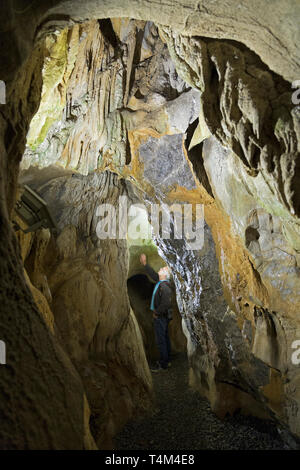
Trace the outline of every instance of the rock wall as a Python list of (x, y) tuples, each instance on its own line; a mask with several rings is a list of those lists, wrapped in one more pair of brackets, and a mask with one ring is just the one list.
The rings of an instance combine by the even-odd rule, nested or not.
[[(43, 69), (43, 85), (41, 105), (31, 124), (27, 147), (21, 165), (22, 170), (34, 166), (41, 168), (57, 163), (68, 169), (73, 169), (82, 174), (111, 167), (117, 172), (126, 175), (124, 168), (131, 161), (131, 155), (129, 143), (130, 133), (149, 128), (160, 134), (172, 134), (185, 131), (189, 122), (198, 115), (196, 100), (199, 94), (191, 89), (187, 94), (182, 93), (190, 89), (183, 80), (179, 78), (168, 52), (167, 46), (159, 39), (157, 27), (150, 23), (124, 20), (120, 23), (103, 20), (86, 23), (62, 32), (58, 37), (54, 36), (54, 42), (46, 60), (47, 67)], [(187, 106), (184, 117), (176, 118), (174, 111), (180, 106)], [(57, 68), (57, 61), (60, 65), (61, 75), (55, 82), (52, 78)], [(57, 58), (56, 49), (62, 50)], [(65, 49), (70, 50), (66, 56)], [(55, 100), (59, 100), (54, 107)]]
[[(196, 129), (193, 139), (194, 146), (192, 159), (195, 170), (202, 180), (204, 172), (209, 181), (209, 193), (213, 195), (216, 204), (207, 206), (206, 218), (212, 229), (217, 249), (221, 274), (226, 300), (239, 317), (240, 329), (247, 327), (242, 318), (251, 322), (254, 332), (250, 342), (251, 352), (271, 367), (270, 385), (260, 388), (266, 396), (270, 407), (280, 418), (287, 422), (295, 434), (299, 434), (299, 399), (296, 392), (299, 376), (297, 365), (292, 363), (292, 345), (299, 335), (298, 311), (299, 307), (299, 227), (297, 183), (299, 176), (298, 162), (299, 158), (299, 117), (291, 99), (290, 85), (266, 68), (255, 54), (239, 45), (223, 41), (184, 38), (164, 28), (164, 37), (168, 42), (171, 54), (182, 77), (202, 91), (201, 100), (201, 116), (198, 123), (205, 121), (206, 139)], [(192, 59), (195, 55), (199, 58), (198, 63)], [(207, 138), (208, 132), (216, 137)], [(225, 221), (229, 215), (230, 225)], [(219, 220), (215, 217), (219, 211)]]
[[(238, 317), (235, 312), (229, 309), (224, 297), (215, 249), (210, 229), (205, 224), (205, 242), (201, 250), (190, 250), (185, 242), (160, 240), (159, 244), (166, 258), (170, 262), (177, 287), (178, 302), (183, 315), (183, 328), (188, 340), (188, 351), (190, 370), (190, 384), (202, 394), (208, 398), (214, 411), (221, 417), (239, 410), (245, 413), (255, 414), (264, 418), (272, 416), (268, 411), (270, 404), (261, 395), (260, 389), (270, 383), (270, 371), (268, 366), (252, 354), (247, 341), (238, 324)], [(170, 259), (170, 252), (177, 255)]]
[[(246, 248), (257, 282), (261, 287), (260, 291), (253, 288), (253, 284), (248, 282), (243, 267), (228, 263), (227, 258), (232, 259), (229, 250), (220, 242), (221, 255), (220, 272), (228, 291), (227, 298), (232, 298), (231, 304), (236, 303), (235, 312), (242, 312), (244, 319), (242, 330), (246, 336), (247, 328), (249, 332), (248, 342), (253, 355), (269, 366), (272, 373), (273, 391), (265, 387), (263, 393), (267, 395), (271, 408), (288, 422), (295, 434), (299, 434), (299, 397), (297, 392), (299, 377), (298, 365), (292, 363), (293, 343), (299, 336), (299, 320), (297, 312), (299, 311), (299, 255), (285, 229), (286, 222), (283, 218), (266, 211), (255, 198), (256, 193), (251, 184), (245, 168), (231, 151), (222, 147), (215, 139), (209, 138), (203, 145), (204, 164), (215, 194), (223, 212), (229, 215), (232, 222), (233, 229)], [(218, 176), (214, 171), (217, 165), (220, 169)]]
[[(11, 232), (11, 227), (2, 222), (3, 245), (1, 251), (1, 274), (3, 298), (1, 304), (1, 336), (6, 345), (6, 365), (1, 366), (1, 376), (0, 380), (3, 397), (1, 411), (1, 425), (0, 449), (95, 449), (96, 445), (90, 431), (89, 424), (90, 410), (82, 382), (78, 373), (62, 346), (53, 333), (53, 316), (46, 299), (36, 287), (32, 286), (21, 265), (21, 255), (16, 238)], [(29, 235), (23, 246), (24, 256), (32, 240)], [(48, 234), (40, 234), (39, 241), (43, 241)]]

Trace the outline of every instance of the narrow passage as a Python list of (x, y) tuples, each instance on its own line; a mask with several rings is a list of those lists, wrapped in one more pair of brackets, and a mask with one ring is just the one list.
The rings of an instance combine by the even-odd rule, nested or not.
[(196, 392), (192, 391), (188, 385), (188, 367), (186, 354), (181, 353), (173, 357), (171, 368), (153, 374), (153, 378), (155, 394), (155, 412), (150, 416), (129, 422), (115, 438), (115, 450), (200, 450), (204, 449), (219, 450), (273, 450), (288, 449), (287, 445), (282, 441), (274, 424), (268, 421), (263, 421), (253, 417), (238, 414), (221, 420), (211, 411), (209, 403)]

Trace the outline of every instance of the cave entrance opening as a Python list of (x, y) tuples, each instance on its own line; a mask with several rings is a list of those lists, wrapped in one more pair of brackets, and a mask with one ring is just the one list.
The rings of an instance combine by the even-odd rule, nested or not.
[(153, 291), (154, 285), (148, 278), (146, 275), (141, 274), (137, 274), (127, 279), (127, 286), (130, 303), (132, 309), (138, 322), (142, 336), (145, 351), (148, 363), (154, 362), (159, 359), (158, 352), (155, 342), (154, 331), (152, 323), (152, 315), (150, 309), (150, 304)]

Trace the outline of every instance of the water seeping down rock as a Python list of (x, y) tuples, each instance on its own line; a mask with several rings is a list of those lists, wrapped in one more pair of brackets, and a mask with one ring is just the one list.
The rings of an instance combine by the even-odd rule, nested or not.
[[(103, 201), (117, 206), (119, 195), (126, 194), (131, 202), (143, 202), (149, 210), (152, 203), (176, 204), (179, 212), (185, 203), (205, 204), (204, 247), (191, 251), (186, 240), (155, 239), (161, 255), (172, 269), (183, 330), (186, 335), (190, 369), (190, 384), (210, 400), (213, 410), (220, 416), (239, 410), (275, 420), (286, 430), (300, 436), (299, 395), (299, 365), (292, 363), (293, 341), (300, 339), (299, 310), (300, 279), (299, 178), (299, 109), (291, 101), (291, 81), (297, 78), (300, 56), (281, 26), (272, 35), (272, 15), (268, 21), (264, 8), (256, 9), (245, 1), (242, 15), (249, 23), (248, 30), (232, 11), (230, 20), (217, 2), (201, 2), (180, 21), (163, 4), (160, 13), (154, 6), (147, 10), (142, 1), (138, 20), (116, 19), (125, 15), (135, 17), (131, 5), (111, 6), (110, 19), (97, 20), (106, 16), (105, 7), (94, 10), (89, 2), (68, 2), (53, 3), (49, 10), (46, 1), (30, 23), (36, 25), (35, 38), (23, 36), (27, 11), (22, 18), (8, 1), (9, 22), (19, 36), (22, 52), (13, 49), (2, 76), (7, 82), (7, 105), (1, 107), (1, 231), (3, 243), (1, 249), (1, 333), (7, 345), (7, 366), (1, 367), (0, 386), (7, 401), (0, 405), (3, 426), (0, 431), (1, 448), (110, 448), (113, 436), (130, 417), (151, 408), (152, 387), (142, 336), (143, 330), (129, 304), (126, 281), (130, 276), (126, 240), (98, 240), (96, 208)], [(18, 245), (9, 222), (17, 192), (18, 166), (22, 156), (19, 184), (27, 183), (46, 200), (59, 227), (55, 234), (43, 229), (27, 236), (18, 231)], [(297, 24), (293, 3), (276, 8), (292, 26)], [(204, 16), (212, 29), (204, 25)]]

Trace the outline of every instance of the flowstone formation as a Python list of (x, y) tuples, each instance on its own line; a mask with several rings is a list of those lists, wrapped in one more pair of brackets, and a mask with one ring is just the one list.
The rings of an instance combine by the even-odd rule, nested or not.
[[(9, 423), (14, 421), (14, 413), (24, 401), (19, 390), (12, 395), (14, 404), (3, 412), (8, 418), (1, 436), (1, 447), (79, 448), (108, 447), (114, 434), (133, 414), (148, 409), (151, 396), (151, 379), (146, 361), (141, 331), (127, 298), (128, 256), (125, 242), (113, 240), (99, 241), (95, 233), (95, 209), (99, 201), (117, 203), (117, 196), (125, 191), (133, 201), (143, 202), (150, 213), (152, 204), (164, 205), (167, 214), (173, 206), (172, 221), (187, 204), (204, 204), (204, 245), (192, 251), (187, 236), (178, 241), (154, 237), (161, 256), (172, 269), (183, 330), (186, 336), (190, 370), (190, 384), (208, 398), (219, 417), (238, 410), (274, 420), (300, 437), (299, 366), (292, 362), (293, 342), (299, 338), (300, 285), (299, 108), (293, 104), (291, 85), (299, 68), (299, 54), (292, 36), (298, 34), (295, 3), (291, 0), (283, 7), (276, 5), (269, 16), (253, 2), (228, 2), (230, 19), (221, 2), (179, 3), (177, 13), (164, 3), (158, 8), (141, 2), (140, 19), (117, 18), (133, 14), (134, 5), (110, 5), (112, 19), (97, 20), (105, 15), (105, 4), (98, 16), (94, 2), (52, 2), (36, 9), (33, 32), (25, 38), (20, 17), (10, 7), (12, 30), (8, 35), (19, 34), (23, 50), (4, 71), (9, 82), (8, 93), (9, 104), (2, 118), (0, 146), (6, 156), (2, 161), (1, 204), (3, 216), (3, 237), (9, 249), (2, 247), (3, 285), (7, 294), (3, 312), (13, 313), (13, 326), (6, 314), (2, 326), (8, 349), (26, 352), (26, 364), (32, 364), (34, 383), (28, 381), (17, 357), (12, 357), (0, 384), (5, 391), (14, 390), (13, 376), (17, 374), (24, 387), (26, 400), (32, 400), (37, 390), (36, 409), (27, 415), (17, 415), (21, 432), (13, 438)], [(19, 160), (23, 152), (21, 182), (27, 182), (41, 194), (52, 209), (60, 229), (57, 235), (42, 231), (33, 236), (18, 235), (26, 272), (24, 275), (18, 248), (7, 219), (14, 205)], [(46, 381), (50, 399), (46, 404), (37, 382), (37, 369), (45, 377), (45, 364), (51, 364), (51, 372)], [(37, 436), (25, 428), (32, 418), (32, 430), (44, 415), (46, 431)], [(56, 402), (66, 426), (56, 437), (52, 436), (60, 421), (54, 412)], [(32, 351), (26, 347), (31, 335), (9, 335), (21, 331), (34, 331)], [(30, 57), (30, 35), (36, 34), (35, 48)], [(22, 316), (16, 315), (21, 302)], [(65, 410), (61, 404), (71, 403)], [(256, 20), (259, 10), (262, 20)]]

